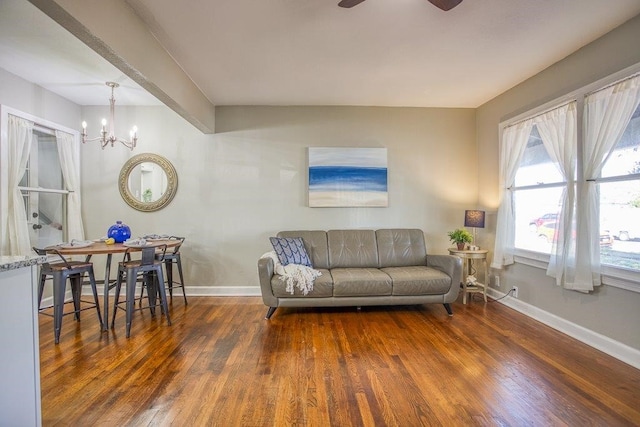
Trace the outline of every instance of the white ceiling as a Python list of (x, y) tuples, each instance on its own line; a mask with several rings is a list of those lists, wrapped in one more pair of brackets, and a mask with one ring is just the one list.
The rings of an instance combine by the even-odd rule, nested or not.
[[(126, 0), (170, 54), (214, 105), (346, 105), (444, 107), (476, 107), (544, 69), (640, 13), (640, 0), (467, 0), (445, 13), (425, 0), (368, 0), (350, 9), (337, 7), (338, 0), (192, 0), (185, 2), (170, 0)], [(160, 102), (25, 0), (0, 0), (0, 67), (42, 86), (81, 105), (108, 105), (109, 90), (104, 84), (107, 79), (121, 83), (115, 94), (118, 105), (154, 105)]]
[(108, 62), (69, 33), (26, 0), (0, 0), (0, 67), (29, 81), (37, 84), (80, 105), (109, 105), (110, 89), (105, 85), (105, 81), (112, 81), (122, 84), (121, 88), (116, 89), (115, 96), (118, 105), (159, 105), (160, 102)]

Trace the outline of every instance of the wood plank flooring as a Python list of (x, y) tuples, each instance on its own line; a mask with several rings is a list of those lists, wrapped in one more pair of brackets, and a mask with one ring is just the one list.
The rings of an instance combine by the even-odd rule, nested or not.
[(130, 340), (125, 338), (124, 313), (119, 313), (114, 330), (101, 333), (94, 312), (84, 311), (80, 323), (65, 315), (60, 344), (54, 346), (52, 318), (39, 316), (43, 426), (465, 426), (613, 426), (640, 425), (640, 371), (497, 303), (453, 304), (454, 316), (450, 318), (442, 305), (348, 308), (278, 309), (270, 321), (263, 318), (267, 310), (259, 298), (190, 297), (186, 307), (181, 298), (174, 298), (170, 309), (173, 325), (168, 327), (163, 316), (151, 317), (148, 311), (135, 313)]

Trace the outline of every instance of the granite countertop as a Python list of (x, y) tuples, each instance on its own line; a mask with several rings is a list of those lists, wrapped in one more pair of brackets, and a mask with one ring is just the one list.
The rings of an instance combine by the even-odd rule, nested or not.
[(46, 261), (46, 256), (30, 255), (28, 256), (0, 256), (0, 272), (21, 268), (28, 267), (35, 265), (40, 264)]

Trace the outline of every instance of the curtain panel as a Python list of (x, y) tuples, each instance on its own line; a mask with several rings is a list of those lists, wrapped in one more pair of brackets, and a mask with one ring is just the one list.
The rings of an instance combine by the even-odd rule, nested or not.
[(518, 168), (526, 148), (533, 124), (533, 120), (529, 119), (503, 129), (500, 150), (500, 204), (498, 209), (494, 255), (491, 265), (492, 268), (501, 269), (506, 266), (514, 263), (515, 231), (515, 212), (512, 186), (513, 186)]
[(80, 175), (80, 166), (76, 160), (75, 154), (77, 149), (74, 136), (68, 133), (57, 130), (55, 132), (59, 159), (66, 188), (70, 192), (67, 196), (67, 230), (69, 242), (74, 239), (84, 240), (84, 228), (81, 214)]
[(587, 292), (592, 290), (601, 284), (601, 272), (599, 242), (599, 198), (597, 181), (604, 165), (622, 136), (640, 102), (640, 76), (635, 76), (590, 94), (585, 98), (584, 113), (584, 133), (583, 156), (584, 181), (581, 187), (579, 200), (583, 206), (577, 210), (577, 222), (576, 275), (575, 282), (568, 285), (570, 289)]
[(575, 255), (575, 239), (576, 233), (575, 210), (577, 147), (577, 102), (574, 101), (536, 117), (536, 125), (544, 146), (552, 161), (563, 177), (566, 183), (561, 196), (557, 228), (557, 237), (553, 242), (547, 274), (552, 277), (556, 278), (556, 285), (564, 285), (575, 281), (576, 260)]
[(2, 224), (6, 224), (2, 237), (0, 249), (2, 255), (13, 256), (31, 254), (27, 219), (23, 197), (18, 187), (21, 179), (24, 175), (29, 158), (32, 140), (34, 123), (12, 115), (8, 115), (7, 132), (7, 156), (8, 178), (5, 187), (3, 183), (2, 191), (8, 195), (8, 207), (7, 212), (2, 212)]

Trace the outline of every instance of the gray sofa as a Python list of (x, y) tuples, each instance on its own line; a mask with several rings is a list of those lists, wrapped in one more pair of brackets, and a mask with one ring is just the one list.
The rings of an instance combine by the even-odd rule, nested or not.
[(448, 313), (452, 315), (450, 303), (456, 300), (459, 292), (462, 270), (461, 258), (448, 255), (427, 255), (423, 232), (418, 229), (381, 229), (377, 230), (284, 231), (279, 232), (277, 237), (301, 237), (314, 269), (321, 271), (322, 275), (315, 280), (313, 290), (304, 296), (297, 288), (293, 294), (287, 292), (285, 280), (274, 272), (274, 261), (270, 258), (260, 258), (257, 263), (262, 297), (265, 305), (269, 307), (266, 318), (270, 318), (278, 307), (313, 307), (391, 305), (407, 305), (429, 303), (443, 303)]

